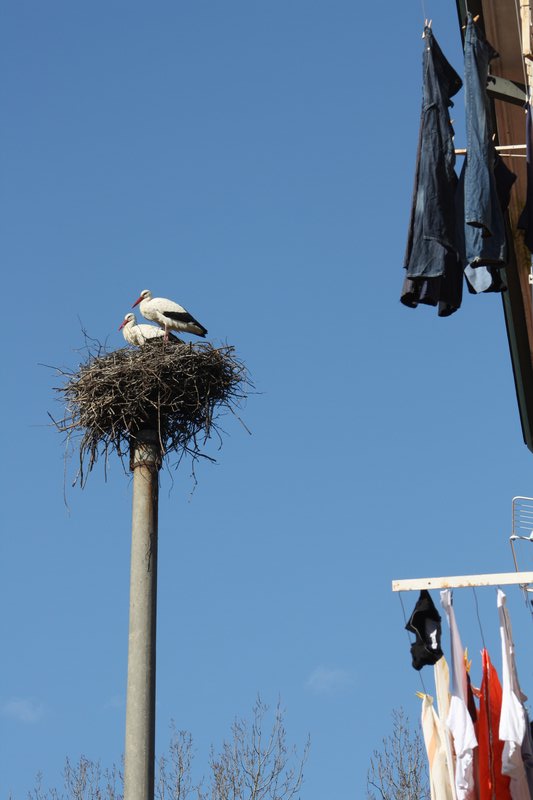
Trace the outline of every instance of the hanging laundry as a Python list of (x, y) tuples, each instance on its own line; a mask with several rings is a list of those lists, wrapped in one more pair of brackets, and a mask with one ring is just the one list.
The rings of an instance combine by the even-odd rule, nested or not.
[(446, 751), (447, 763), (449, 778), (449, 785), (451, 786), (454, 800), (456, 800), (455, 783), (455, 763), (451, 733), (445, 723), (449, 714), (450, 702), (449, 679), (449, 668), (445, 657), (443, 656), (434, 666), (434, 673), (438, 716), (442, 724), (443, 738)]
[[(458, 239), (465, 267), (464, 271), (469, 292), (473, 294), (506, 291), (506, 287), (500, 267), (480, 265), (478, 260), (476, 267), (467, 262), (465, 232), (466, 231), (470, 251), (474, 253), (483, 253), (483, 229), (464, 224), (464, 188), (465, 168), (462, 169), (457, 194), (457, 201)], [(495, 150), (494, 176), (497, 195), (502, 214), (505, 215), (510, 202), (511, 190), (516, 180), (516, 175), (508, 169), (499, 154)], [(505, 254), (507, 245), (505, 241)]]
[[(459, 193), (464, 192), (464, 244), (462, 241), (464, 263), (474, 269), (481, 267), (500, 267), (505, 265), (507, 260), (507, 249), (505, 219), (501, 204), (508, 205), (508, 195), (516, 177), (498, 157), (494, 146), (490, 104), (486, 88), (490, 62), (499, 55), (487, 40), (482, 30), (468, 13), (465, 40), (465, 95), (467, 152), (459, 184)], [(468, 278), (475, 291), (486, 291), (490, 286), (491, 271), (484, 270), (479, 277), (479, 285), (470, 270)], [(500, 196), (495, 171), (499, 172)]]
[[(470, 674), (471, 661), (468, 660), (467, 654), (467, 650), (465, 650), (464, 657), (464, 661), (466, 673), (467, 689), (467, 708), (474, 727), (474, 732), (477, 740), (477, 725), (478, 713), (472, 684)], [(476, 800), (478, 800), (478, 796), (477, 789), (479, 780), (478, 747), (474, 747), (473, 752), (472, 768), (473, 776), (473, 781), (476, 792), (475, 795)]]
[(527, 164), (527, 178), (526, 203), (518, 222), (518, 228), (525, 231), (524, 240), (529, 250), (533, 253), (533, 127), (531, 103), (528, 102), (526, 118), (526, 142)]
[(441, 591), (441, 603), (447, 615), (450, 631), (452, 666), (452, 688), (449, 713), (446, 722), (452, 734), (456, 756), (455, 779), (455, 787), (458, 800), (473, 800), (475, 793), (474, 761), (473, 752), (477, 745), (477, 740), (472, 719), (467, 707), (468, 699), (466, 668), (464, 658), (464, 652), (456, 622), (452, 601), (452, 594), (450, 589)]
[(526, 711), (526, 730), (521, 750), (528, 784), (531, 797), (533, 798), (533, 732), (531, 728), (531, 724), (527, 710)]
[(455, 800), (455, 794), (453, 786), (453, 776), (451, 780), (448, 760), (448, 753), (446, 743), (446, 732), (445, 727), (437, 714), (433, 705), (433, 699), (429, 694), (417, 693), (422, 699), (421, 721), (424, 741), (428, 759), (431, 800)]
[(465, 662), (467, 686), (467, 707), (471, 718), (475, 728), (477, 723), (478, 715), (477, 707), (476, 706), (474, 693), (469, 672), (471, 664), (467, 659), (467, 654), (465, 650)]
[(459, 258), (456, 236), (455, 207), (455, 194), (457, 183), (452, 127), (448, 108), (453, 105), (451, 98), (458, 92), (462, 85), (460, 77), (445, 58), (430, 27), (426, 25), (424, 33), (423, 74), (423, 94), (414, 187), (405, 260), (406, 275), (401, 294), (401, 303), (414, 308), (420, 303), (439, 306), (439, 315), (444, 316), (451, 314), (460, 306), (462, 297), (462, 265)]
[(419, 598), (408, 622), (404, 628), (415, 634), (415, 641), (411, 645), (412, 667), (419, 671), (424, 665), (433, 665), (444, 655), (441, 646), (441, 618), (428, 591), (424, 589), (420, 591)]
[(510, 778), (502, 773), (503, 742), (499, 740), (499, 730), (502, 700), (502, 690), (497, 672), (492, 664), (487, 649), (482, 649), (482, 681), (480, 689), (475, 692), (479, 698), (479, 709), (477, 717), (478, 757), (478, 782), (479, 800), (511, 800), (510, 785)]
[(530, 794), (531, 798), (533, 798), (533, 733), (531, 729), (531, 724), (527, 710), (526, 711), (526, 729), (521, 749), (522, 759), (523, 761)]
[(525, 708), (523, 704), (527, 698), (522, 692), (519, 685), (514, 654), (514, 646), (510, 619), (506, 605), (506, 595), (502, 590), (498, 590), (497, 597), (497, 602), (500, 624), (500, 631), (502, 647), (502, 701), (499, 731), (499, 738), (503, 741), (502, 764), (502, 773), (510, 777), (510, 789), (512, 800), (532, 800), (522, 754), (522, 747), (529, 724)]

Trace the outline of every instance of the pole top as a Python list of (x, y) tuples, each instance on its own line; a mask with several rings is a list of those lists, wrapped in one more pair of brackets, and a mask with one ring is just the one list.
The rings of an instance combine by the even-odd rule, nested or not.
[(162, 461), (162, 448), (159, 436), (157, 431), (153, 429), (144, 429), (136, 433), (134, 439), (132, 436), (130, 466), (132, 471), (139, 466), (146, 466), (160, 468)]

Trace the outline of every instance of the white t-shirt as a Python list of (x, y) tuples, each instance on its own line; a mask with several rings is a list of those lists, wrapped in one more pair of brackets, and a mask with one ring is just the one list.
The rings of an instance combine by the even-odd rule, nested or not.
[(472, 800), (475, 796), (475, 791), (473, 761), (473, 749), (478, 746), (473, 723), (468, 710), (467, 699), (467, 679), (463, 648), (457, 626), (452, 601), (452, 594), (450, 589), (441, 591), (441, 602), (447, 616), (450, 628), (451, 646), (452, 687), (449, 713), (446, 722), (452, 734), (456, 756), (455, 781), (457, 800)]
[(525, 734), (527, 717), (523, 702), (527, 697), (522, 693), (519, 685), (515, 662), (511, 623), (506, 604), (506, 595), (502, 590), (498, 590), (497, 599), (502, 647), (502, 704), (499, 731), (499, 737), (504, 743), (502, 758), (502, 773), (509, 776), (511, 780), (510, 789), (513, 800), (531, 800), (521, 749)]

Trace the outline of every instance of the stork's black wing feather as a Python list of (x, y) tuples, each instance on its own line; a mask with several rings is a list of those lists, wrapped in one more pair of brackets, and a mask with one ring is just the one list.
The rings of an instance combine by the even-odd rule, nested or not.
[(163, 315), (168, 318), (186, 324), (193, 324), (199, 328), (203, 332), (199, 335), (205, 336), (207, 333), (207, 329), (196, 320), (192, 315), (185, 311), (184, 312), (168, 311), (163, 311)]
[(186, 323), (194, 323), (196, 322), (192, 316), (187, 312), (181, 312), (169, 311), (167, 310), (162, 312), (164, 316), (176, 321)]

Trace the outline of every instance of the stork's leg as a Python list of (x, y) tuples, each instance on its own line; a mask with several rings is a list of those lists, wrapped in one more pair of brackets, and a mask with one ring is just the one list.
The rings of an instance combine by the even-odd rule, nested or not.
[(169, 333), (167, 325), (165, 325), (164, 332), (164, 342), (168, 342), (169, 338)]

